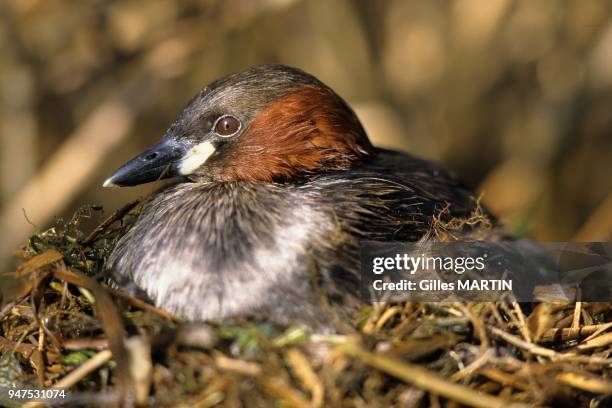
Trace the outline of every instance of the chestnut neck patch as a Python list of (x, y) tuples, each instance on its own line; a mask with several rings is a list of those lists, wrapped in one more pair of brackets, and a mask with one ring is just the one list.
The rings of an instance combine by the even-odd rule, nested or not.
[(260, 113), (238, 139), (231, 145), (217, 164), (220, 168), (218, 174), (225, 181), (245, 180), (250, 181), (289, 181), (310, 174), (350, 168), (364, 157), (373, 153), (373, 148), (355, 114), (338, 96), (328, 89), (307, 85), (278, 99)]

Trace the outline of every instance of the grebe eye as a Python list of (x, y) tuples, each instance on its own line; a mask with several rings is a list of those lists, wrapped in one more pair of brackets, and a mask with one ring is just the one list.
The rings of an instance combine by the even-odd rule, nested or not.
[(226, 115), (219, 118), (215, 124), (214, 130), (218, 135), (226, 137), (231, 136), (235, 134), (239, 131), (241, 127), (241, 123), (238, 119), (233, 116)]

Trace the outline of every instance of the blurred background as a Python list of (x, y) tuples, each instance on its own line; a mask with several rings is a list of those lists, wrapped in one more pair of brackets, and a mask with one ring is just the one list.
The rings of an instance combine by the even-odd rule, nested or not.
[(80, 205), (101, 204), (108, 214), (128, 201), (154, 190), (155, 184), (129, 189), (101, 189), (102, 182), (119, 165), (159, 139), (186, 102), (209, 81), (254, 64), (277, 62), (297, 66), (315, 75), (332, 87), (354, 107), (376, 145), (404, 150), (443, 164), (481, 192), (485, 203), (517, 234), (543, 240), (611, 240), (612, 235), (612, 2), (600, 0), (481, 0), (361, 1), (237, 0), (215, 1), (130, 0), (126, 1), (2, 0), (0, 8), (0, 267), (32, 233), (51, 226), (58, 217), (69, 218)]

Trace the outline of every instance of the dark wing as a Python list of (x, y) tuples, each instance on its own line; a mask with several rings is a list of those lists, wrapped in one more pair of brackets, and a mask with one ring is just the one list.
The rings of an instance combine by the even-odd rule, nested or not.
[[(430, 162), (406, 154), (382, 149), (378, 149), (375, 157), (370, 158), (359, 167), (348, 172), (340, 172), (322, 176), (312, 182), (317, 187), (327, 203), (332, 208), (343, 230), (359, 239), (379, 241), (417, 241), (430, 231), (435, 217), (444, 222), (454, 219), (469, 219), (477, 208), (477, 198), (474, 193), (447, 172)], [(469, 232), (470, 228), (466, 223), (465, 233)]]
[[(376, 156), (368, 159), (357, 168), (323, 175), (310, 180), (300, 188), (306, 199), (310, 193), (316, 196), (313, 201), (324, 211), (331, 212), (336, 222), (337, 228), (314, 244), (311, 252), (316, 263), (321, 285), (331, 304), (340, 305), (344, 311), (358, 306), (360, 266), (360, 245), (362, 241), (399, 242), (414, 242), (430, 236), (436, 220), (446, 223), (456, 220), (471, 218), (478, 207), (476, 196), (447, 172), (432, 163), (401, 153), (379, 149)], [(469, 223), (459, 223), (460, 227), (452, 232), (458, 238), (474, 239), (469, 233), (476, 225)]]

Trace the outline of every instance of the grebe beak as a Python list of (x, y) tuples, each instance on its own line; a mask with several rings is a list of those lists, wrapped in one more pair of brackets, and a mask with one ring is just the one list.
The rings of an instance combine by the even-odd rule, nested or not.
[(188, 143), (176, 141), (174, 138), (166, 136), (161, 142), (130, 160), (118, 169), (104, 182), (103, 187), (116, 187), (133, 186), (176, 176), (181, 175), (179, 168), (181, 161), (190, 149)]

